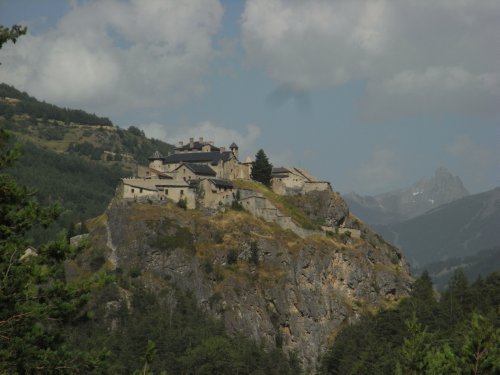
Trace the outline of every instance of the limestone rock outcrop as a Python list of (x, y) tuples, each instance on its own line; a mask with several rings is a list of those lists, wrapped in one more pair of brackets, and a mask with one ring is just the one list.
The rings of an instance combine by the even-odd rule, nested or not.
[[(159, 290), (167, 284), (192, 292), (203, 309), (222, 320), (228, 331), (245, 335), (268, 347), (280, 347), (287, 352), (295, 351), (307, 372), (313, 371), (322, 352), (342, 326), (354, 320), (367, 310), (389, 305), (407, 295), (411, 280), (406, 262), (397, 249), (389, 245), (363, 225), (359, 225), (362, 235), (359, 239), (333, 233), (326, 236), (315, 235), (304, 238), (244, 211), (228, 210), (216, 213), (181, 209), (172, 204), (155, 205), (116, 201), (108, 209), (104, 218), (95, 222), (89, 240), (92, 248), (104, 250), (104, 256), (111, 259), (116, 270), (124, 274), (134, 274), (135, 278), (154, 290)], [(336, 204), (334, 195), (321, 208), (319, 202), (326, 198), (319, 192), (309, 202), (303, 197), (297, 200), (297, 204), (322, 219), (336, 224), (350, 216), (345, 203)], [(109, 243), (113, 243), (113, 249), (106, 248)]]
[(349, 215), (349, 207), (339, 194), (330, 190), (324, 190), (320, 191), (312, 191), (305, 194), (288, 197), (294, 204), (296, 206), (302, 210), (314, 221), (323, 226), (335, 227), (344, 225)]

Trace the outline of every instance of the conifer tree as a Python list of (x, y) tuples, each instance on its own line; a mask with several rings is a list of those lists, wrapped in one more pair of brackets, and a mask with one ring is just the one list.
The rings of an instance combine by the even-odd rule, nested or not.
[(269, 187), (271, 183), (271, 175), (273, 166), (269, 161), (267, 156), (261, 148), (256, 154), (252, 169), (251, 176), (252, 179), (261, 183)]
[[(19, 148), (11, 148), (8, 134), (4, 129), (0, 129), (0, 374), (50, 373), (66, 373), (91, 370), (100, 360), (88, 353), (71, 351), (64, 344), (63, 324), (73, 322), (86, 301), (86, 290), (65, 283), (63, 262), (70, 249), (64, 236), (39, 248), (37, 253), (29, 255), (25, 251), (28, 245), (27, 232), (36, 224), (48, 225), (57, 215), (59, 211), (57, 206), (41, 207), (34, 197), (34, 192), (26, 187), (19, 186), (7, 172), (7, 168), (19, 157)], [(15, 26), (10, 30), (0, 25), (0, 47), (8, 40), (15, 41), (26, 29)]]
[(10, 29), (1, 25), (0, 26), (0, 48), (2, 48), (3, 44), (9, 41), (16, 43), (17, 39), (21, 36), (25, 34), (26, 34), (27, 28), (19, 25), (15, 25), (10, 28)]
[(28, 230), (36, 224), (47, 224), (58, 215), (58, 207), (41, 207), (33, 196), (33, 192), (25, 187), (20, 186), (4, 171), (15, 159), (18, 154), (17, 149), (6, 149), (8, 136), (4, 129), (0, 129), (0, 373), (18, 374), (31, 373), (68, 373), (77, 369), (92, 368), (99, 360), (88, 354), (72, 351), (65, 347), (63, 330), (64, 324), (77, 321), (78, 313), (86, 302), (88, 290), (67, 284), (64, 278), (64, 268), (63, 261), (71, 250), (64, 235), (57, 240), (40, 247), (36, 253), (29, 256), (24, 252), (29, 242), (26, 238)]

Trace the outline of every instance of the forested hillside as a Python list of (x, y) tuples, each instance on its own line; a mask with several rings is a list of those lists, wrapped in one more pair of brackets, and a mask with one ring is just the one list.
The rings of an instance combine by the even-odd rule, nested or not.
[[(288, 357), (278, 350), (267, 352), (248, 339), (228, 335), (221, 324), (209, 318), (197, 306), (191, 295), (180, 292), (172, 285), (159, 296), (153, 292), (135, 281), (138, 275), (125, 276), (119, 270), (113, 271), (105, 267), (96, 272), (75, 276), (70, 267), (78, 262), (77, 256), (83, 252), (85, 241), (77, 248), (69, 246), (64, 236), (39, 246), (36, 253), (23, 252), (29, 242), (27, 232), (33, 226), (49, 223), (57, 213), (57, 208), (41, 206), (26, 187), (20, 186), (5, 169), (18, 159), (18, 151), (9, 147), (7, 131), (0, 128), (0, 190), (2, 194), (0, 201), (0, 272), (4, 277), (0, 278), (0, 374), (102, 374), (159, 373), (166, 370), (170, 373), (241, 374), (299, 374), (299, 366), (294, 355)], [(60, 163), (57, 156), (48, 160), (63, 170), (73, 167), (82, 167), (82, 163), (71, 164), (71, 158)], [(37, 158), (48, 156), (34, 152), (22, 162), (36, 163)], [(122, 303), (108, 300), (121, 296)]]
[(425, 267), (432, 279), (436, 288), (439, 290), (445, 290), (449, 280), (453, 275), (455, 270), (461, 268), (469, 279), (474, 280), (481, 276), (485, 276), (489, 274), (500, 270), (500, 246), (490, 248), (480, 251), (473, 255), (468, 257), (450, 258), (443, 261), (427, 264)]
[(257, 343), (240, 335), (228, 335), (221, 320), (215, 320), (200, 310), (196, 300), (191, 294), (183, 292), (173, 286), (162, 291), (161, 295), (141, 285), (140, 280), (118, 273), (114, 281), (95, 295), (88, 312), (95, 318), (76, 328), (68, 328), (68, 334), (72, 347), (85, 352), (91, 351), (97, 348), (107, 348), (109, 355), (106, 359), (106, 374), (129, 374), (136, 370), (141, 370), (148, 374), (161, 374), (163, 370), (168, 374), (237, 374), (296, 375), (300, 374), (300, 366), (295, 354), (286, 355), (278, 348), (267, 352)]
[(108, 166), (97, 163), (77, 155), (60, 153), (44, 149), (30, 142), (22, 144), (20, 160), (9, 170), (13, 177), (20, 183), (35, 189), (38, 200), (45, 205), (49, 204), (58, 203), (62, 206), (62, 212), (58, 219), (50, 225), (47, 229), (37, 228), (31, 233), (35, 238), (37, 244), (54, 237), (60, 230), (65, 229), (71, 234), (79, 234), (86, 229), (79, 224), (103, 212), (113, 195), (121, 177), (125, 177), (131, 173), (118, 164)]
[(143, 132), (134, 126), (124, 129), (113, 126), (109, 119), (77, 110), (62, 108), (42, 102), (5, 84), (0, 84), (0, 127), (9, 130), (14, 136), (12, 144), (19, 143), (21, 148), (21, 159), (9, 170), (18, 182), (34, 188), (38, 199), (44, 204), (59, 202), (64, 210), (58, 220), (51, 225), (47, 232), (36, 229), (32, 232), (37, 244), (51, 238), (63, 228), (74, 234), (79, 234), (84, 228), (79, 224), (90, 218), (101, 214), (114, 194), (120, 178), (131, 175), (135, 172), (137, 164), (147, 164), (147, 159), (156, 149), (166, 155), (173, 150), (172, 146), (159, 140), (146, 138)]
[(12, 118), (15, 114), (29, 114), (36, 118), (57, 120), (68, 124), (73, 123), (92, 125), (113, 126), (111, 120), (105, 117), (99, 117), (94, 114), (90, 114), (82, 110), (61, 108), (54, 105), (39, 101), (35, 98), (30, 96), (25, 92), (21, 92), (13, 87), (4, 83), (0, 83), (0, 112), (8, 119)]
[(500, 316), (498, 312), (500, 304), (500, 273), (494, 273), (469, 285), (464, 273), (458, 270), (450, 281), (448, 289), (440, 296), (435, 294), (429, 274), (425, 273), (415, 282), (411, 296), (395, 308), (381, 311), (377, 314), (364, 316), (358, 323), (345, 327), (336, 338), (335, 342), (324, 357), (321, 374), (494, 374), (500, 372)]

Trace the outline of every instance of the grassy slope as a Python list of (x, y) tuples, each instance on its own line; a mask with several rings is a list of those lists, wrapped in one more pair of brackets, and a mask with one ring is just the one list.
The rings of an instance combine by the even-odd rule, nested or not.
[(318, 225), (311, 221), (304, 212), (291, 203), (287, 196), (279, 195), (274, 192), (262, 184), (254, 181), (238, 180), (234, 182), (236, 187), (255, 191), (261, 193), (265, 197), (284, 214), (291, 217), (294, 222), (305, 229), (318, 229)]

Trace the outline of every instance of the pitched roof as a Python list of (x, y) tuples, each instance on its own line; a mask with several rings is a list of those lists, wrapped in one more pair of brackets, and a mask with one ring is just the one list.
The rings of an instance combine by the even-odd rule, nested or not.
[[(181, 164), (185, 166), (189, 169), (194, 173), (198, 175), (209, 176), (216, 176), (216, 172), (206, 164), (182, 163), (184, 164)], [(177, 168), (177, 169), (181, 167), (181, 166)]]
[(152, 191), (156, 191), (158, 187), (188, 187), (189, 185), (188, 183), (182, 180), (155, 179), (126, 178), (122, 179), (123, 183), (130, 186), (144, 189)]
[(234, 148), (238, 149), (238, 147), (236, 143), (235, 142), (231, 142), (233, 143), (229, 146), (231, 150), (232, 149)]
[(232, 182), (228, 180), (218, 179), (209, 179), (209, 181), (218, 187), (222, 187), (233, 188), (233, 186), (234, 186)]
[(156, 180), (152, 179), (148, 179), (133, 178), (129, 179), (122, 179), (123, 183), (130, 186), (147, 190), (154, 191), (156, 190), (156, 186), (154, 182)]
[(157, 170), (153, 168), (149, 168), (149, 167), (146, 169), (154, 174), (158, 175), (160, 179), (173, 179), (173, 177), (169, 175), (168, 174)]
[(286, 173), (290, 173), (290, 172), (287, 168), (283, 167), (274, 167), (276, 168), (272, 168), (272, 174), (279, 174)]
[(152, 160), (164, 159), (163, 155), (157, 150), (147, 159)]
[(217, 165), (220, 160), (226, 161), (230, 160), (233, 155), (232, 151), (228, 151), (220, 152), (217, 151), (213, 152), (202, 152), (182, 153), (178, 153), (172, 154), (163, 159), (165, 164), (182, 163), (180, 162), (188, 163), (192, 163), (209, 162), (213, 165)]

